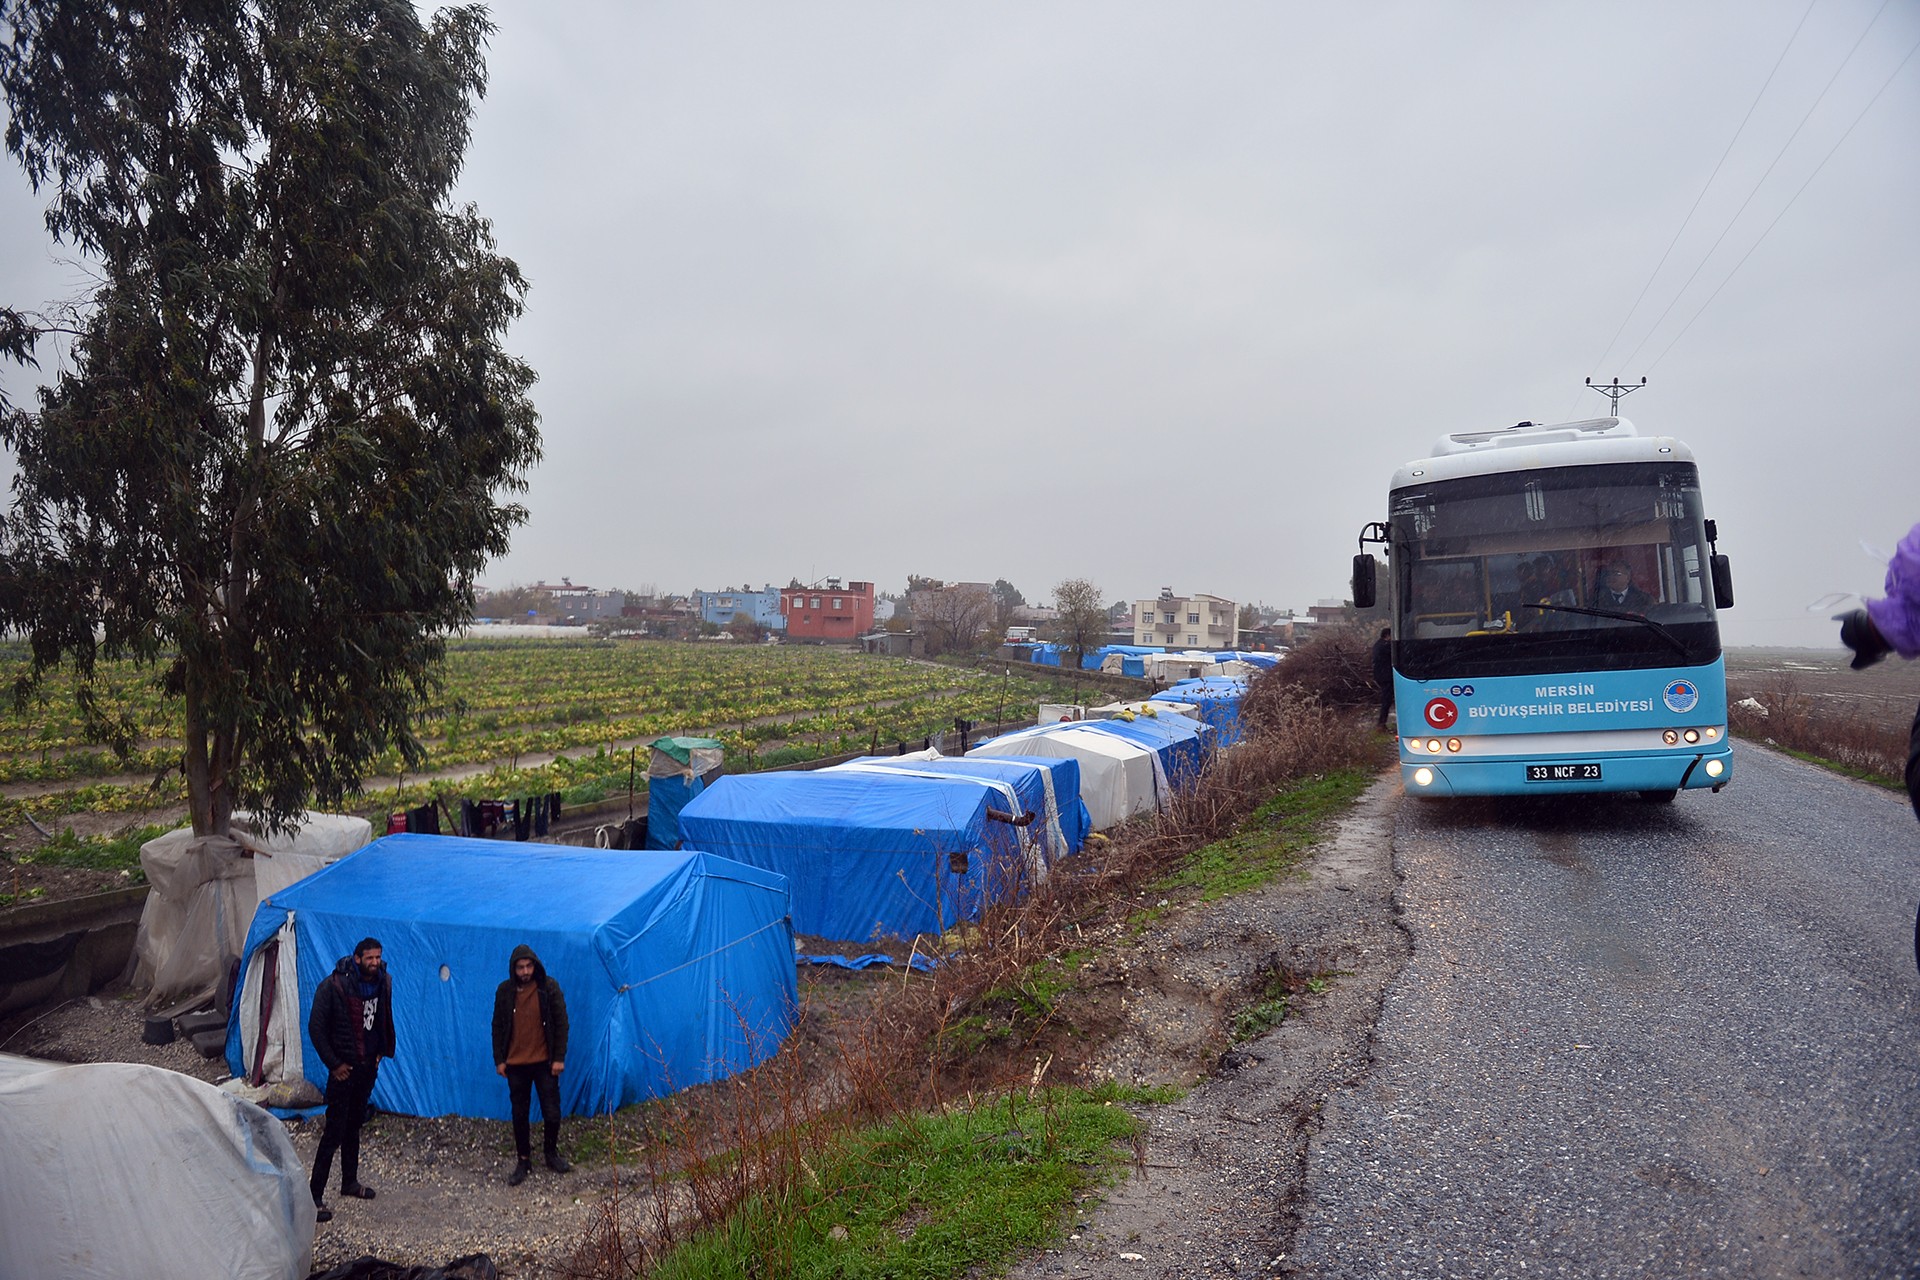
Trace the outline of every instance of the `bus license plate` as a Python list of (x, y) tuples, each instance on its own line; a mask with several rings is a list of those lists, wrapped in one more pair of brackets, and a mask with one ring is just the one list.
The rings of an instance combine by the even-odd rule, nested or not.
[(1566, 763), (1562, 764), (1531, 764), (1526, 766), (1526, 781), (1575, 781), (1598, 780), (1602, 778), (1602, 769), (1600, 763)]

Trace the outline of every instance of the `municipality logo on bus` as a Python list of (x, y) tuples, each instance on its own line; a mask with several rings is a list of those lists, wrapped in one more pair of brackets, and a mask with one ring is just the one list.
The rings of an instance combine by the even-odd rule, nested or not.
[(1685, 679), (1676, 679), (1667, 685), (1663, 693), (1663, 700), (1667, 708), (1678, 714), (1684, 714), (1691, 711), (1698, 705), (1700, 698), (1698, 686), (1693, 682)]

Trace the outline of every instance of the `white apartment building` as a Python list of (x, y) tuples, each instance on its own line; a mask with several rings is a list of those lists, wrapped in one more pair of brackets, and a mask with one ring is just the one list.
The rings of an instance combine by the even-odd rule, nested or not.
[(1134, 611), (1134, 641), (1137, 645), (1216, 650), (1237, 648), (1239, 643), (1238, 608), (1234, 601), (1211, 595), (1175, 596), (1169, 588), (1164, 588), (1158, 598), (1137, 600)]

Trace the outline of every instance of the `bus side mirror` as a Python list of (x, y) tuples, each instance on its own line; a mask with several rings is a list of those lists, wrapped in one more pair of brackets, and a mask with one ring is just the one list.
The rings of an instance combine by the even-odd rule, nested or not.
[(1710, 557), (1710, 568), (1716, 607), (1722, 609), (1730, 607), (1734, 604), (1734, 596), (1729, 559), (1725, 554), (1715, 554)]
[(1353, 602), (1357, 609), (1369, 609), (1374, 606), (1376, 598), (1376, 560), (1370, 553), (1362, 552), (1354, 556), (1351, 582)]

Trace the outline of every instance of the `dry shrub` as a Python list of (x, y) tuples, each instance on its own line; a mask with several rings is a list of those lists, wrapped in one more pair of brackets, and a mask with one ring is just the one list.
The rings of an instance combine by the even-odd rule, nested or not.
[(1877, 716), (1860, 714), (1858, 708), (1845, 702), (1828, 701), (1805, 690), (1791, 673), (1772, 673), (1749, 694), (1742, 688), (1729, 688), (1729, 725), (1735, 733), (1804, 753), (1893, 781), (1903, 778), (1909, 743), (1908, 731)]
[[(993, 994), (1014, 989), (1033, 967), (1068, 950), (1074, 926), (1125, 913), (1127, 892), (1171, 870), (1187, 853), (1230, 834), (1283, 783), (1373, 761), (1378, 752), (1365, 719), (1268, 672), (1256, 678), (1242, 707), (1243, 740), (1211, 758), (1197, 781), (1163, 813), (1134, 820), (1028, 883), (1017, 868), (1006, 871), (1010, 891), (982, 910), (976, 922), (940, 940), (915, 940), (920, 952), (945, 952), (934, 971), (877, 983), (864, 1016), (823, 1044), (801, 1031), (777, 1055), (749, 1072), (655, 1102), (647, 1110), (644, 1137), (630, 1152), (651, 1192), (642, 1206), (617, 1193), (573, 1258), (566, 1275), (584, 1280), (626, 1280), (677, 1241), (721, 1224), (749, 1195), (797, 1214), (797, 1197), (819, 1160), (843, 1136), (875, 1120), (984, 1091), (1036, 1088), (1044, 1083), (1052, 1058), (1036, 1063), (1020, 1044), (993, 1053), (953, 1051), (950, 1032)], [(779, 1240), (759, 1241), (763, 1274), (780, 1274)], [(1336, 638), (1323, 642), (1329, 668), (1354, 646)], [(1045, 1017), (1025, 1030), (1028, 1045), (1048, 1030)]]
[[(1364, 624), (1329, 626), (1288, 652), (1283, 661), (1265, 675), (1335, 708), (1367, 708), (1377, 705), (1378, 695), (1373, 682), (1371, 652), (1379, 628)], [(1263, 681), (1255, 680), (1256, 690)]]

